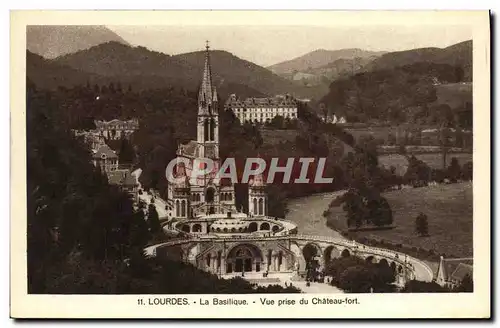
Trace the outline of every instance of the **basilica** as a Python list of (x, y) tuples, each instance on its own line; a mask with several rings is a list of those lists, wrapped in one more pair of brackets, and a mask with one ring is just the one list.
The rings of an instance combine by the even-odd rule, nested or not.
[[(239, 214), (236, 208), (234, 184), (218, 178), (215, 173), (220, 167), (219, 144), (219, 120), (217, 92), (212, 80), (209, 49), (208, 45), (206, 48), (204, 70), (198, 96), (197, 138), (179, 146), (177, 153), (178, 159), (189, 159), (179, 164), (175, 173), (175, 183), (169, 183), (168, 190), (168, 198), (170, 206), (169, 217), (176, 219), (194, 219), (206, 215), (220, 215)], [(259, 174), (249, 181), (249, 216), (265, 216), (267, 205), (264, 178)], [(208, 158), (214, 163), (214, 173), (198, 176), (194, 179), (189, 178), (193, 169), (192, 165), (182, 165), (187, 162), (193, 163), (200, 158)]]

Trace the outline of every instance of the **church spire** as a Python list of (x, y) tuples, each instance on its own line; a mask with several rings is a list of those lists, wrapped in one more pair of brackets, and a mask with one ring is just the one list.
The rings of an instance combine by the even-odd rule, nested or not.
[(212, 106), (215, 101), (216, 103), (216, 91), (214, 86), (213, 88), (211, 70), (209, 49), (210, 49), (208, 41), (206, 41), (206, 48), (204, 69), (203, 74), (202, 81), (199, 93), (199, 99), (200, 112), (208, 109), (208, 113), (211, 113), (211, 109), (216, 106)]

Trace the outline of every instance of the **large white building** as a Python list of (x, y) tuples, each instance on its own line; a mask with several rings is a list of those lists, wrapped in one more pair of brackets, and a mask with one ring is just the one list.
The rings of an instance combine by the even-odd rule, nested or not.
[(269, 98), (248, 98), (244, 100), (241, 100), (233, 93), (226, 102), (225, 107), (226, 110), (232, 110), (235, 115), (242, 124), (246, 122), (255, 123), (263, 123), (270, 122), (274, 117), (279, 116), (290, 119), (298, 119), (298, 101), (289, 95), (280, 95)]
[(110, 121), (98, 120), (94, 120), (96, 127), (95, 131), (105, 138), (113, 140), (118, 140), (122, 138), (127, 138), (137, 130), (139, 129), (139, 124), (138, 120), (134, 118), (134, 119), (122, 121), (123, 120), (114, 119)]

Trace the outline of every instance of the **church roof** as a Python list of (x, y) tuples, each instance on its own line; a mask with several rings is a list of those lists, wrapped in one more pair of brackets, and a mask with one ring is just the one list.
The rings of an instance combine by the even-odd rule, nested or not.
[(213, 84), (212, 79), (210, 59), (208, 41), (207, 42), (204, 69), (198, 98), (200, 111), (199, 114), (211, 114), (211, 110), (216, 110), (215, 104), (217, 101), (217, 93), (214, 85)]
[(114, 151), (106, 144), (103, 144), (99, 146), (93, 155), (93, 158), (99, 158), (97, 159), (106, 158), (118, 158), (118, 157)]
[(443, 271), (442, 274), (444, 279), (448, 281), (451, 280), (461, 281), (468, 273), (472, 278), (473, 270), (473, 258), (459, 258), (457, 259), (443, 259), (440, 267)]

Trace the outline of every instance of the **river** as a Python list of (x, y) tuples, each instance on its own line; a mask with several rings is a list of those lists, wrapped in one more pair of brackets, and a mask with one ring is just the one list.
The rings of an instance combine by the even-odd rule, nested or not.
[(322, 214), (327, 209), (330, 202), (336, 197), (346, 191), (337, 191), (335, 192), (317, 194), (290, 200), (288, 203), (288, 209), (289, 211), (286, 216), (286, 219), (292, 221), (297, 225), (299, 234), (314, 235), (337, 237), (341, 239), (345, 239), (340, 233), (326, 226), (326, 220)]

